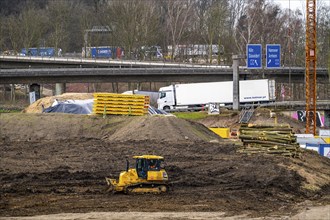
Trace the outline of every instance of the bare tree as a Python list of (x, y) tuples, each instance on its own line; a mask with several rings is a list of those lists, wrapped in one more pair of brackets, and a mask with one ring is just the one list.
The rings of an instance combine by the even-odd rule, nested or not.
[[(245, 54), (246, 45), (251, 43), (260, 44), (265, 48), (266, 44), (282, 44), (282, 52), (284, 56), (282, 57), (283, 63), (300, 63), (300, 54), (304, 55), (304, 51), (303, 40), (304, 36), (302, 22), (299, 11), (292, 13), (288, 9), (283, 13), (278, 5), (264, 0), (250, 0), (244, 9), (243, 14), (238, 20), (236, 27), (236, 32), (235, 39), (237, 47), (240, 53)], [(291, 59), (292, 54), (296, 54), (295, 59)]]
[[(226, 19), (227, 17), (227, 1), (223, 0), (213, 0), (210, 5), (208, 9), (208, 13), (206, 15), (206, 24), (207, 42), (209, 46), (209, 62), (212, 63), (212, 53), (213, 55), (212, 47), (213, 43), (218, 39), (217, 45), (220, 47), (221, 41), (220, 43), (221, 36), (224, 32)], [(219, 49), (218, 53), (219, 51), (220, 53), (220, 48)]]
[(0, 53), (2, 52), (1, 49), (2, 47), (2, 51), (3, 50), (5, 43), (5, 29), (4, 31), (5, 24), (4, 19), (5, 21), (4, 16), (3, 18), (0, 14)]
[(40, 9), (37, 9), (32, 5), (27, 4), (23, 10), (18, 18), (18, 26), (20, 35), (21, 43), (20, 45), (22, 45), (26, 48), (32, 47), (38, 47), (40, 42), (40, 40), (45, 33), (46, 29), (47, 18), (45, 15), (44, 11)]
[[(232, 52), (233, 53), (238, 53), (236, 52), (239, 47), (237, 47), (237, 40), (239, 37), (239, 33), (236, 28), (240, 28), (241, 30), (245, 28), (245, 25), (243, 24), (241, 19), (244, 19), (245, 15), (244, 16), (245, 11), (244, 10), (247, 4), (246, 0), (229, 0), (229, 8), (228, 25), (227, 30), (228, 30), (225, 44), (224, 45), (227, 49), (227, 50)], [(231, 56), (229, 56), (228, 59), (231, 59)], [(238, 25), (239, 21), (241, 26)]]
[(62, 0), (59, 0), (55, 1), (50, 1), (48, 7), (48, 12), (50, 20), (48, 27), (50, 28), (50, 30), (49, 43), (55, 47), (55, 51), (58, 51), (58, 48), (61, 47), (64, 49), (67, 37), (69, 36), (68, 29), (68, 24), (70, 15), (70, 11), (71, 5), (66, 1)]
[(157, 43), (160, 35), (159, 27), (160, 21), (160, 16), (159, 9), (157, 6), (156, 1), (152, 0), (147, 1), (141, 0), (126, 0), (122, 1), (111, 1), (108, 12), (112, 16), (107, 19), (108, 24), (114, 28), (113, 34), (122, 41), (120, 43), (124, 45), (127, 53), (126, 54), (127, 57), (132, 58), (133, 54), (137, 55), (139, 49), (143, 46), (149, 46)]
[(138, 42), (141, 42), (140, 46), (141, 45), (146, 45), (150, 46), (154, 44), (158, 41), (157, 38), (159, 37), (160, 33), (159, 29), (161, 28), (160, 25), (160, 17), (158, 8), (156, 7), (155, 0), (151, 0), (148, 2), (143, 2), (140, 7), (140, 11), (141, 15), (140, 19), (138, 20), (138, 24), (137, 29), (138, 27), (137, 38)]
[(235, 36), (236, 45), (239, 51), (239, 53), (244, 54), (245, 49), (247, 44), (253, 43), (257, 43), (258, 37), (258, 27), (260, 23), (260, 13), (262, 13), (260, 6), (261, 7), (259, 0), (249, 0), (249, 2), (244, 9), (244, 14), (238, 19), (236, 31)]
[(324, 5), (319, 7), (318, 6), (317, 17), (317, 46), (318, 56), (317, 65), (321, 67), (325, 67), (330, 64), (328, 64), (328, 62), (330, 55), (330, 15), (329, 10), (330, 12), (330, 6)]
[(285, 22), (282, 27), (286, 28), (287, 32), (282, 34), (276, 37), (285, 36), (287, 39), (287, 41), (284, 40), (280, 43), (286, 47), (282, 47), (283, 53), (282, 59), (285, 66), (304, 66), (305, 60), (305, 32), (303, 18), (300, 10), (293, 11), (295, 12), (286, 11), (286, 13), (284, 16)]
[(6, 30), (8, 39), (10, 43), (11, 48), (15, 51), (18, 51), (22, 45), (21, 43), (20, 28), (18, 19), (14, 16), (13, 15), (9, 17), (8, 16), (5, 22)]
[(194, 9), (194, 15), (196, 18), (193, 25), (195, 28), (194, 36), (195, 40), (194, 44), (196, 43), (200, 44), (204, 44), (206, 41), (205, 33), (206, 23), (206, 18), (209, 12), (212, 1), (208, 0), (196, 0), (195, 6)]
[[(79, 19), (79, 29), (75, 30), (78, 31), (80, 34), (80, 38), (81, 46), (82, 46), (86, 43), (85, 40), (90, 44), (84, 46), (92, 46), (90, 45), (91, 39), (91, 35), (89, 34), (86, 35), (86, 31), (96, 25), (96, 21), (97, 19), (92, 10), (85, 5), (84, 4), (77, 5), (79, 6), (75, 8), (74, 13)], [(85, 39), (85, 36), (87, 36), (87, 39)]]
[(245, 8), (247, 3), (246, 0), (229, 0), (229, 32), (232, 36), (234, 33), (234, 31), (237, 26), (238, 19), (242, 16), (244, 15), (244, 8)]
[(124, 45), (127, 52), (126, 56), (131, 58), (133, 50), (137, 43), (136, 37), (139, 30), (137, 29), (138, 21), (142, 18), (139, 10), (143, 2), (140, 0), (126, 0), (124, 1), (113, 1), (111, 5), (111, 14), (114, 16), (113, 23), (117, 37), (119, 37)]
[(169, 32), (171, 44), (172, 46), (171, 57), (172, 61), (174, 58), (173, 56), (177, 45), (181, 40), (186, 30), (188, 29), (190, 21), (191, 21), (193, 12), (192, 10), (194, 2), (195, 1), (189, 0), (168, 0), (167, 2), (166, 9), (167, 15), (166, 20), (167, 24), (167, 28)]

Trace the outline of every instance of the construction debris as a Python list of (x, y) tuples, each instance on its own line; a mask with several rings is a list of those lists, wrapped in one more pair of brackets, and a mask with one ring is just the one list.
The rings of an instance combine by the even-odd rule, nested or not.
[(242, 124), (239, 130), (239, 137), (243, 143), (243, 147), (238, 150), (238, 152), (243, 153), (252, 154), (257, 153), (276, 154), (286, 156), (295, 157), (299, 157), (301, 150), (292, 129), (288, 124), (272, 125)]
[(149, 96), (139, 95), (116, 94), (114, 93), (94, 93), (94, 98), (93, 113), (97, 114), (110, 115), (108, 114), (115, 115), (135, 115), (139, 116), (144, 115), (148, 113), (149, 100)]

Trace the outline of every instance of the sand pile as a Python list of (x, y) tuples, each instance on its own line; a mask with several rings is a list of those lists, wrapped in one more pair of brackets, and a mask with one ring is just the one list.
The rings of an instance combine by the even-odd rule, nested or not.
[(56, 96), (46, 97), (40, 99), (35, 102), (22, 111), (25, 113), (41, 113), (42, 111), (42, 105), (46, 108), (50, 107), (53, 103), (55, 100), (55, 99), (59, 101), (63, 101), (71, 99), (72, 100), (80, 100), (91, 99), (93, 98), (93, 94), (91, 93), (64, 93), (64, 94)]

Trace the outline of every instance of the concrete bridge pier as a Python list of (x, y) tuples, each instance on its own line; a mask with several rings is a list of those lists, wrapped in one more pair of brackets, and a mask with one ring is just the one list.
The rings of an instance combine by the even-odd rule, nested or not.
[(233, 71), (233, 110), (240, 110), (240, 104), (239, 99), (240, 101), (239, 92), (239, 59), (244, 59), (245, 57), (245, 55), (233, 55), (232, 57), (233, 63), (233, 67), (232, 65)]
[(66, 88), (66, 84), (64, 83), (56, 83), (55, 88), (55, 95), (60, 95), (64, 93), (65, 93)]

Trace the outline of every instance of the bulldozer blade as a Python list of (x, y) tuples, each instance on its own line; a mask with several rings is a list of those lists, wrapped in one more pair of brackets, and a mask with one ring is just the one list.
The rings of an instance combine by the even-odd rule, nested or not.
[(107, 178), (107, 177), (105, 178), (108, 186), (106, 191), (109, 192), (113, 192), (117, 191), (115, 189), (117, 183), (115, 179)]
[(113, 192), (114, 192), (114, 187), (111, 185), (109, 185), (106, 190), (106, 192), (110, 192), (108, 193)]

